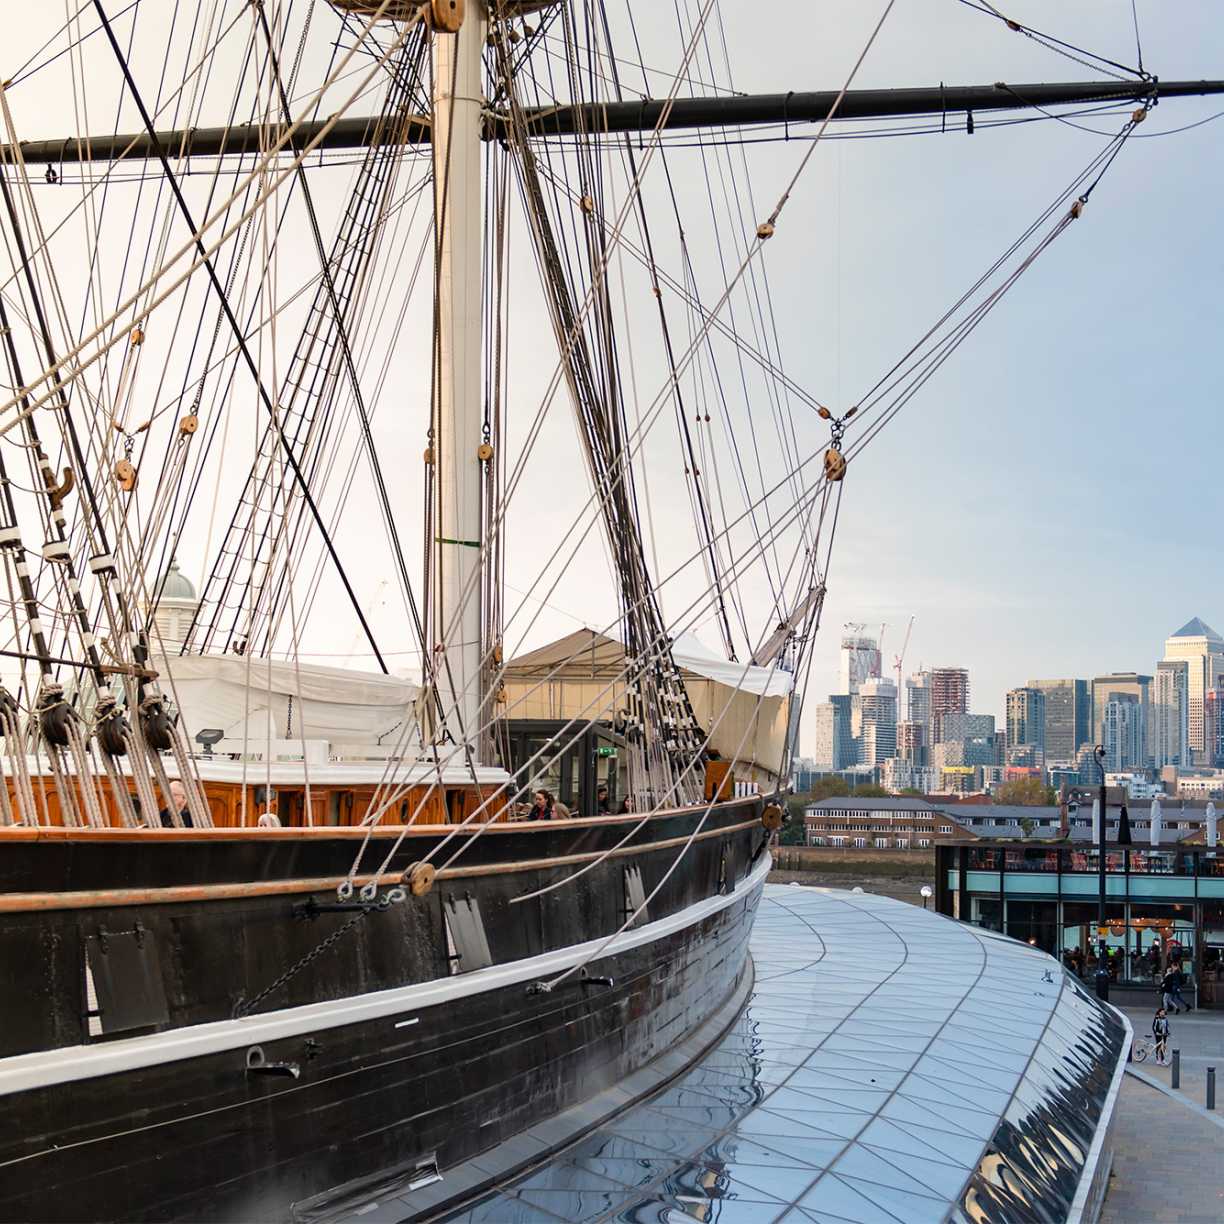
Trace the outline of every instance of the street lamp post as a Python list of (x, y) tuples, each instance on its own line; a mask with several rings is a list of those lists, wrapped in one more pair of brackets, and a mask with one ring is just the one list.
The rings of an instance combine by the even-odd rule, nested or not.
[(1095, 976), (1095, 989), (1099, 998), (1108, 1002), (1109, 992), (1109, 975), (1106, 963), (1106, 907), (1107, 885), (1106, 855), (1107, 837), (1107, 796), (1105, 766), (1105, 748), (1099, 744), (1094, 751), (1094, 757), (1100, 771), (1099, 801), (1100, 813), (1098, 832), (1099, 903), (1098, 910), (1097, 968)]
[(923, 885), (920, 890), (923, 901), (924, 910), (928, 907), (928, 902), (933, 895), (933, 891), (929, 885)]

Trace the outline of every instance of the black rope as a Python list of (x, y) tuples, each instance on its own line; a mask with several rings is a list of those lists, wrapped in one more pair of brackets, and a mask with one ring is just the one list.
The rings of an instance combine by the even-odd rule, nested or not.
[[(197, 230), (192, 214), (166, 156), (157, 139), (153, 122), (114, 34), (100, 0), (93, 1), (142, 122), (157, 150), (157, 155), (180, 212), (193, 235), (193, 241), (213, 289), (218, 295), (221, 306), (245, 362), (255, 382), (260, 399), (272, 419), (276, 422), (276, 411), (264, 386), (256, 363)], [(360, 603), (337, 553), (293, 451), (277, 424), (277, 433), (290, 468), (318, 529), (380, 668), (386, 675), (389, 670), (376, 642)]]

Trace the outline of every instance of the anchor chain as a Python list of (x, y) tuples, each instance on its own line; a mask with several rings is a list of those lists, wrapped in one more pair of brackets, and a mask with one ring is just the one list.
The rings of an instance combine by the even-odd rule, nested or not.
[(382, 912), (403, 901), (407, 895), (402, 888), (392, 888), (378, 902), (356, 913), (249, 1001), (239, 998), (232, 1012), (233, 1019), (241, 1019), (252, 1013), (257, 1006), (267, 998), (278, 991), (337, 942), (351, 929), (373, 912)]

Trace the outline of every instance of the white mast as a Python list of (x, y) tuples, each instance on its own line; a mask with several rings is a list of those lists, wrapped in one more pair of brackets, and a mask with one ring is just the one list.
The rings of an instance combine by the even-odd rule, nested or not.
[(436, 21), (433, 39), (432, 151), (434, 164), (438, 291), (438, 359), (434, 447), (436, 500), (435, 539), (437, 585), (433, 624), (436, 649), (433, 661), (442, 714), (455, 741), (465, 738), (476, 755), (480, 738), (475, 732), (488, 713), (482, 710), (480, 550), (481, 532), (482, 359), (482, 199), (481, 170), (482, 56), (487, 32), (487, 12), (481, 0), (468, 0), (458, 33), (443, 33)]

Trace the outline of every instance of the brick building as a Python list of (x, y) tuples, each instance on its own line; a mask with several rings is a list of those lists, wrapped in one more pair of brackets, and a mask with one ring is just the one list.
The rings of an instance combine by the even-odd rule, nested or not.
[(940, 841), (973, 839), (976, 835), (950, 815), (920, 799), (903, 797), (863, 798), (849, 796), (823, 800), (804, 809), (806, 845), (863, 850), (928, 849)]

